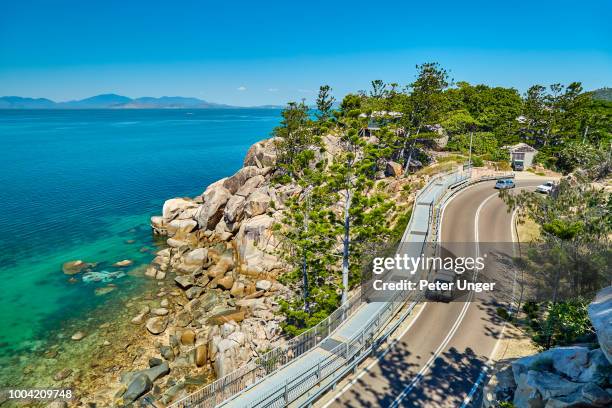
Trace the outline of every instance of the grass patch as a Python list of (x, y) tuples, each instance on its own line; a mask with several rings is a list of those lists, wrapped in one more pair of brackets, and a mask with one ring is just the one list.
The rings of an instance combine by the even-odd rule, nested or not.
[(427, 166), (419, 170), (414, 174), (418, 175), (429, 175), (429, 176), (448, 171), (452, 170), (456, 167), (456, 163), (451, 161), (439, 163), (433, 165)]
[(467, 157), (463, 155), (455, 154), (439, 157), (436, 158), (437, 163), (444, 163), (449, 162), (462, 163), (467, 160)]
[(513, 169), (508, 161), (498, 161), (500, 162), (495, 162), (495, 164), (496, 168), (500, 171), (510, 171)]
[(541, 235), (541, 228), (535, 221), (530, 218), (525, 218), (520, 220), (517, 226), (517, 232), (519, 239), (520, 243), (532, 242), (537, 241)]

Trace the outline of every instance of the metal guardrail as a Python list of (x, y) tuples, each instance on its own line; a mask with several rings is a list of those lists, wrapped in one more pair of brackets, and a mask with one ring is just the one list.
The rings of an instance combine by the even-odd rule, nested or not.
[[(254, 361), (217, 380), (192, 394), (170, 405), (169, 408), (199, 407), (212, 408), (262, 381), (268, 376), (307, 352), (318, 346), (355, 312), (364, 303), (359, 289), (347, 302), (314, 327), (290, 340), (285, 344), (263, 355)], [(408, 292), (401, 291), (380, 311), (370, 319), (364, 330), (349, 341), (339, 345), (331, 351), (331, 355), (312, 368), (285, 382), (284, 386), (262, 397), (255, 403), (249, 406), (263, 406), (267, 407), (284, 406), (308, 392), (315, 385), (319, 385), (337, 370), (351, 362), (355, 365), (371, 352), (373, 346), (387, 336), (389, 332), (376, 340), (375, 337), (407, 300)], [(433, 234), (437, 236), (439, 217), (434, 215), (450, 186), (458, 184), (466, 185), (469, 176), (457, 174), (455, 178), (443, 179), (453, 173), (446, 173), (432, 178), (416, 196), (413, 206), (413, 214), (420, 197), (427, 193), (438, 180), (444, 180), (444, 193), (436, 197), (429, 205), (428, 227), (435, 218)], [(412, 216), (404, 236), (409, 233), (412, 223)], [(423, 245), (431, 235), (428, 228)]]
[[(302, 397), (307, 396), (306, 400), (299, 405), (307, 405), (334, 384), (333, 379), (342, 378), (345, 374), (371, 354), (386, 337), (394, 331), (395, 326), (388, 330), (381, 336), (377, 336), (396, 313), (405, 303), (407, 292), (403, 291), (397, 293), (391, 301), (387, 302), (384, 308), (369, 320), (362, 331), (347, 342), (338, 345), (330, 351), (328, 356), (309, 369), (292, 378), (287, 379), (282, 386), (249, 405), (245, 405), (245, 408), (260, 407), (284, 407)], [(414, 302), (407, 311), (408, 315), (416, 303)], [(313, 389), (317, 391), (309, 394)]]
[[(326, 357), (316, 365), (287, 380), (281, 385), (245, 407), (283, 407), (306, 395), (309, 403), (334, 384), (334, 378), (341, 378), (346, 372), (354, 367), (370, 354), (384, 339), (393, 332), (395, 325), (381, 336), (377, 336), (391, 321), (393, 316), (404, 306), (410, 293), (406, 291), (400, 291), (394, 295), (376, 315), (372, 316), (363, 329), (356, 335), (349, 340), (338, 345), (330, 351), (330, 355)], [(446, 173), (431, 179), (427, 185), (423, 187), (415, 199), (413, 207), (413, 214), (420, 197), (426, 194), (439, 180), (444, 180), (444, 193), (450, 183), (458, 181), (461, 176), (451, 179), (444, 179), (450, 175)], [(441, 193), (429, 205), (428, 219), (431, 220), (434, 207), (445, 194)], [(412, 227), (412, 217), (404, 236), (404, 239)], [(423, 248), (430, 232), (429, 227), (422, 244)], [(416, 303), (417, 297), (407, 312), (409, 314)], [(311, 392), (316, 388), (317, 392)]]
[(197, 407), (212, 408), (242, 391), (254, 385), (269, 375), (318, 345), (333, 332), (357, 310), (362, 303), (360, 287), (344, 304), (315, 326), (288, 341), (284, 344), (264, 354), (252, 362), (243, 366), (223, 377), (216, 380), (210, 384), (170, 405), (169, 408)]

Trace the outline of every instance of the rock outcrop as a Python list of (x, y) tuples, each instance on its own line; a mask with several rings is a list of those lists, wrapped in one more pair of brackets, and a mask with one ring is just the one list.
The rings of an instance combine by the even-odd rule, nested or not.
[(280, 139), (273, 138), (261, 141), (252, 145), (248, 151), (244, 160), (244, 166), (255, 166), (261, 168), (274, 165), (276, 160), (276, 148), (275, 144)]
[(589, 306), (588, 311), (591, 322), (596, 331), (598, 340), (602, 350), (610, 363), (612, 363), (612, 286), (609, 286), (598, 293), (594, 301)]
[(402, 165), (398, 163), (393, 161), (389, 161), (386, 165), (385, 171), (385, 175), (389, 177), (398, 177), (403, 175), (403, 170)]
[(612, 368), (604, 347), (609, 347), (610, 315), (612, 311), (611, 297), (612, 287), (608, 287), (599, 292), (595, 300), (589, 307), (589, 315), (596, 330), (601, 348), (590, 349), (583, 346), (559, 347), (550, 349), (534, 355), (521, 358), (498, 367), (495, 373), (483, 391), (483, 407), (498, 407), (500, 402), (511, 402), (516, 408), (533, 407), (559, 408), (564, 407), (609, 407), (612, 403)]
[[(279, 240), (274, 227), (282, 224), (287, 201), (300, 196), (304, 190), (296, 182), (279, 185), (272, 182), (276, 153), (276, 139), (269, 139), (257, 143), (249, 149), (242, 168), (233, 175), (209, 185), (201, 195), (193, 198), (176, 198), (165, 201), (161, 215), (150, 218), (154, 233), (167, 237), (168, 248), (159, 250), (144, 276), (172, 284), (172, 290), (160, 290), (156, 297), (166, 300), (136, 314), (132, 322), (155, 341), (158, 354), (146, 358), (163, 359), (171, 371), (170, 377), (180, 372), (185, 377), (173, 379), (172, 386), (154, 396), (166, 404), (185, 391), (187, 373), (194, 375), (211, 374), (219, 378), (246, 364), (253, 364), (261, 354), (281, 344), (281, 324), (284, 318), (279, 313), (279, 299), (292, 299), (296, 295), (275, 279), (288, 268), (279, 255)], [(394, 176), (383, 183), (397, 202), (401, 198), (407, 184), (415, 181), (402, 176), (401, 166), (396, 165)], [(128, 400), (141, 393), (156, 393), (157, 385), (153, 387), (141, 374), (131, 378), (132, 384), (124, 384), (130, 391), (124, 399)], [(330, 160), (339, 150), (339, 137), (327, 135), (322, 138), (326, 148), (316, 154), (317, 160)]]
[[(274, 225), (282, 218), (280, 214), (286, 200), (302, 190), (296, 185), (271, 186), (270, 179), (276, 156), (275, 139), (269, 139), (255, 144), (249, 149), (242, 168), (233, 175), (209, 185), (201, 195), (193, 198), (173, 198), (164, 203), (161, 215), (151, 217), (151, 227), (156, 234), (166, 236), (168, 247), (157, 252), (155, 258), (144, 274), (149, 278), (164, 280), (169, 273), (175, 289), (169, 293), (163, 290), (157, 295), (164, 299), (157, 305), (142, 310), (131, 321), (149, 335), (157, 339), (159, 356), (149, 356), (149, 361), (162, 361), (168, 371), (180, 373), (209, 370), (218, 378), (253, 360), (263, 352), (278, 345), (282, 317), (278, 315), (277, 297), (288, 299), (294, 295), (287, 289), (274, 281), (284, 266), (277, 256), (278, 243), (272, 231)], [(147, 393), (155, 393), (155, 379), (147, 375), (151, 368), (126, 375), (123, 381), (123, 402), (130, 403)], [(185, 380), (180, 380), (162, 394), (158, 398), (166, 404), (183, 391)]]
[(67, 275), (74, 275), (80, 273), (89, 269), (95, 265), (94, 263), (90, 263), (79, 260), (65, 262), (62, 266), (63, 273)]

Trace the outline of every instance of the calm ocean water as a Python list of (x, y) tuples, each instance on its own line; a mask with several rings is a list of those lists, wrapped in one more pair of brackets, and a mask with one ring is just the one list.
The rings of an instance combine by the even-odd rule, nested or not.
[[(217, 179), (231, 174), (241, 166), (244, 155), (251, 144), (268, 136), (279, 121), (279, 110), (240, 109), (235, 110), (116, 110), (60, 111), (0, 111), (0, 227), (0, 277), (2, 284), (0, 303), (0, 349), (23, 352), (44, 338), (47, 331), (61, 324), (63, 320), (77, 317), (114, 293), (96, 297), (94, 291), (106, 283), (69, 282), (61, 269), (62, 262), (77, 259), (97, 263), (96, 271), (112, 272), (120, 271), (111, 264), (123, 259), (135, 260), (135, 267), (149, 261), (153, 256), (142, 247), (155, 248), (148, 224), (149, 216), (160, 213), (163, 200), (177, 196), (190, 196), (200, 193), (209, 184)], [(123, 283), (135, 278), (125, 276), (114, 281), (120, 291)]]

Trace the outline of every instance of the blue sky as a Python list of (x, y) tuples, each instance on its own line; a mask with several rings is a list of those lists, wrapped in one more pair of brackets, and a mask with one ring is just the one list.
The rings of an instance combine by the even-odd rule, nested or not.
[(612, 0), (564, 1), (407, 1), (260, 1), (65, 1), (1, 0), (0, 5), (0, 95), (15, 95), (66, 100), (113, 92), (133, 97), (170, 95), (193, 96), (217, 102), (245, 105), (284, 103), (289, 100), (312, 99), (320, 84), (329, 83), (338, 97), (355, 90), (368, 88), (370, 80), (377, 79), (404, 84), (413, 81), (417, 62), (437, 61), (450, 70), (453, 79), (515, 87), (522, 91), (534, 83), (582, 81), (588, 90), (612, 84)]

